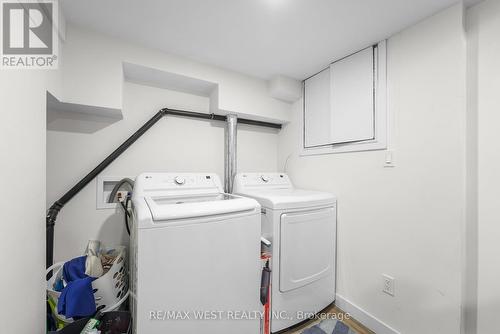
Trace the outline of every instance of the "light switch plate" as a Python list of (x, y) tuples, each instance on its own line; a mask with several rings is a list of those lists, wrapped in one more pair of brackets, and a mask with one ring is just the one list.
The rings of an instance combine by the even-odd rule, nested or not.
[(392, 168), (390, 167), (395, 167), (394, 157), (395, 155), (394, 151), (387, 151), (386, 150), (385, 155), (384, 167), (387, 167)]

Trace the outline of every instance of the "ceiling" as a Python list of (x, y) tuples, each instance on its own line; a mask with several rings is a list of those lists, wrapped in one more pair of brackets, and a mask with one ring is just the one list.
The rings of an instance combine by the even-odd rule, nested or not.
[(279, 73), (297, 79), (304, 79), (328, 65), (331, 61), (383, 39), (459, 1), (456, 0), (105, 0), (61, 0), (61, 4), (68, 22), (135, 43), (194, 60), (266, 79)]

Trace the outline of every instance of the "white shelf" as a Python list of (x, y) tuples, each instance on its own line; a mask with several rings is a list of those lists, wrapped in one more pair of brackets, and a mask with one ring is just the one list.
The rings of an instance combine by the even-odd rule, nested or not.
[(273, 123), (286, 124), (287, 120), (270, 118), (251, 114), (244, 113), (238, 110), (226, 110), (219, 107), (219, 84), (214, 82), (179, 74), (141, 65), (125, 62), (123, 62), (123, 71), (125, 81), (137, 84), (176, 91), (210, 98), (210, 112), (219, 115), (236, 114), (240, 117), (246, 118), (258, 121), (273, 122)]
[(81, 133), (93, 133), (114, 123), (123, 119), (122, 111), (118, 109), (87, 105), (71, 103), (61, 101), (47, 91), (47, 130), (52, 131), (74, 132)]
[(219, 86), (216, 83), (191, 77), (140, 65), (124, 62), (123, 65), (123, 70), (125, 81), (143, 85), (182, 92), (205, 97), (210, 97), (212, 92)]

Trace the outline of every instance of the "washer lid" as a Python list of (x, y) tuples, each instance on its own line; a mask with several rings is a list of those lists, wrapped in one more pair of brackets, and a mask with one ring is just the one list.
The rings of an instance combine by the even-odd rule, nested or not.
[(336, 200), (333, 194), (325, 192), (305, 190), (301, 189), (263, 189), (255, 190), (247, 189), (242, 191), (238, 191), (239, 195), (255, 198), (263, 207), (273, 209), (286, 209), (333, 205), (335, 204)]
[(205, 194), (197, 196), (185, 196), (145, 197), (145, 200), (151, 212), (152, 217), (154, 221), (161, 221), (179, 219), (201, 217), (216, 215), (256, 210), (260, 206), (255, 200), (223, 193), (214, 193), (212, 194)]

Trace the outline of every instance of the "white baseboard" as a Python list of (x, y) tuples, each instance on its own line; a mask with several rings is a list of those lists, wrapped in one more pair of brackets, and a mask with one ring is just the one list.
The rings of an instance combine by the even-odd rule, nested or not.
[(383, 322), (374, 316), (353, 303), (346, 299), (342, 296), (336, 293), (336, 298), (335, 305), (339, 308), (345, 312), (350, 314), (353, 318), (377, 334), (401, 334), (399, 332)]

